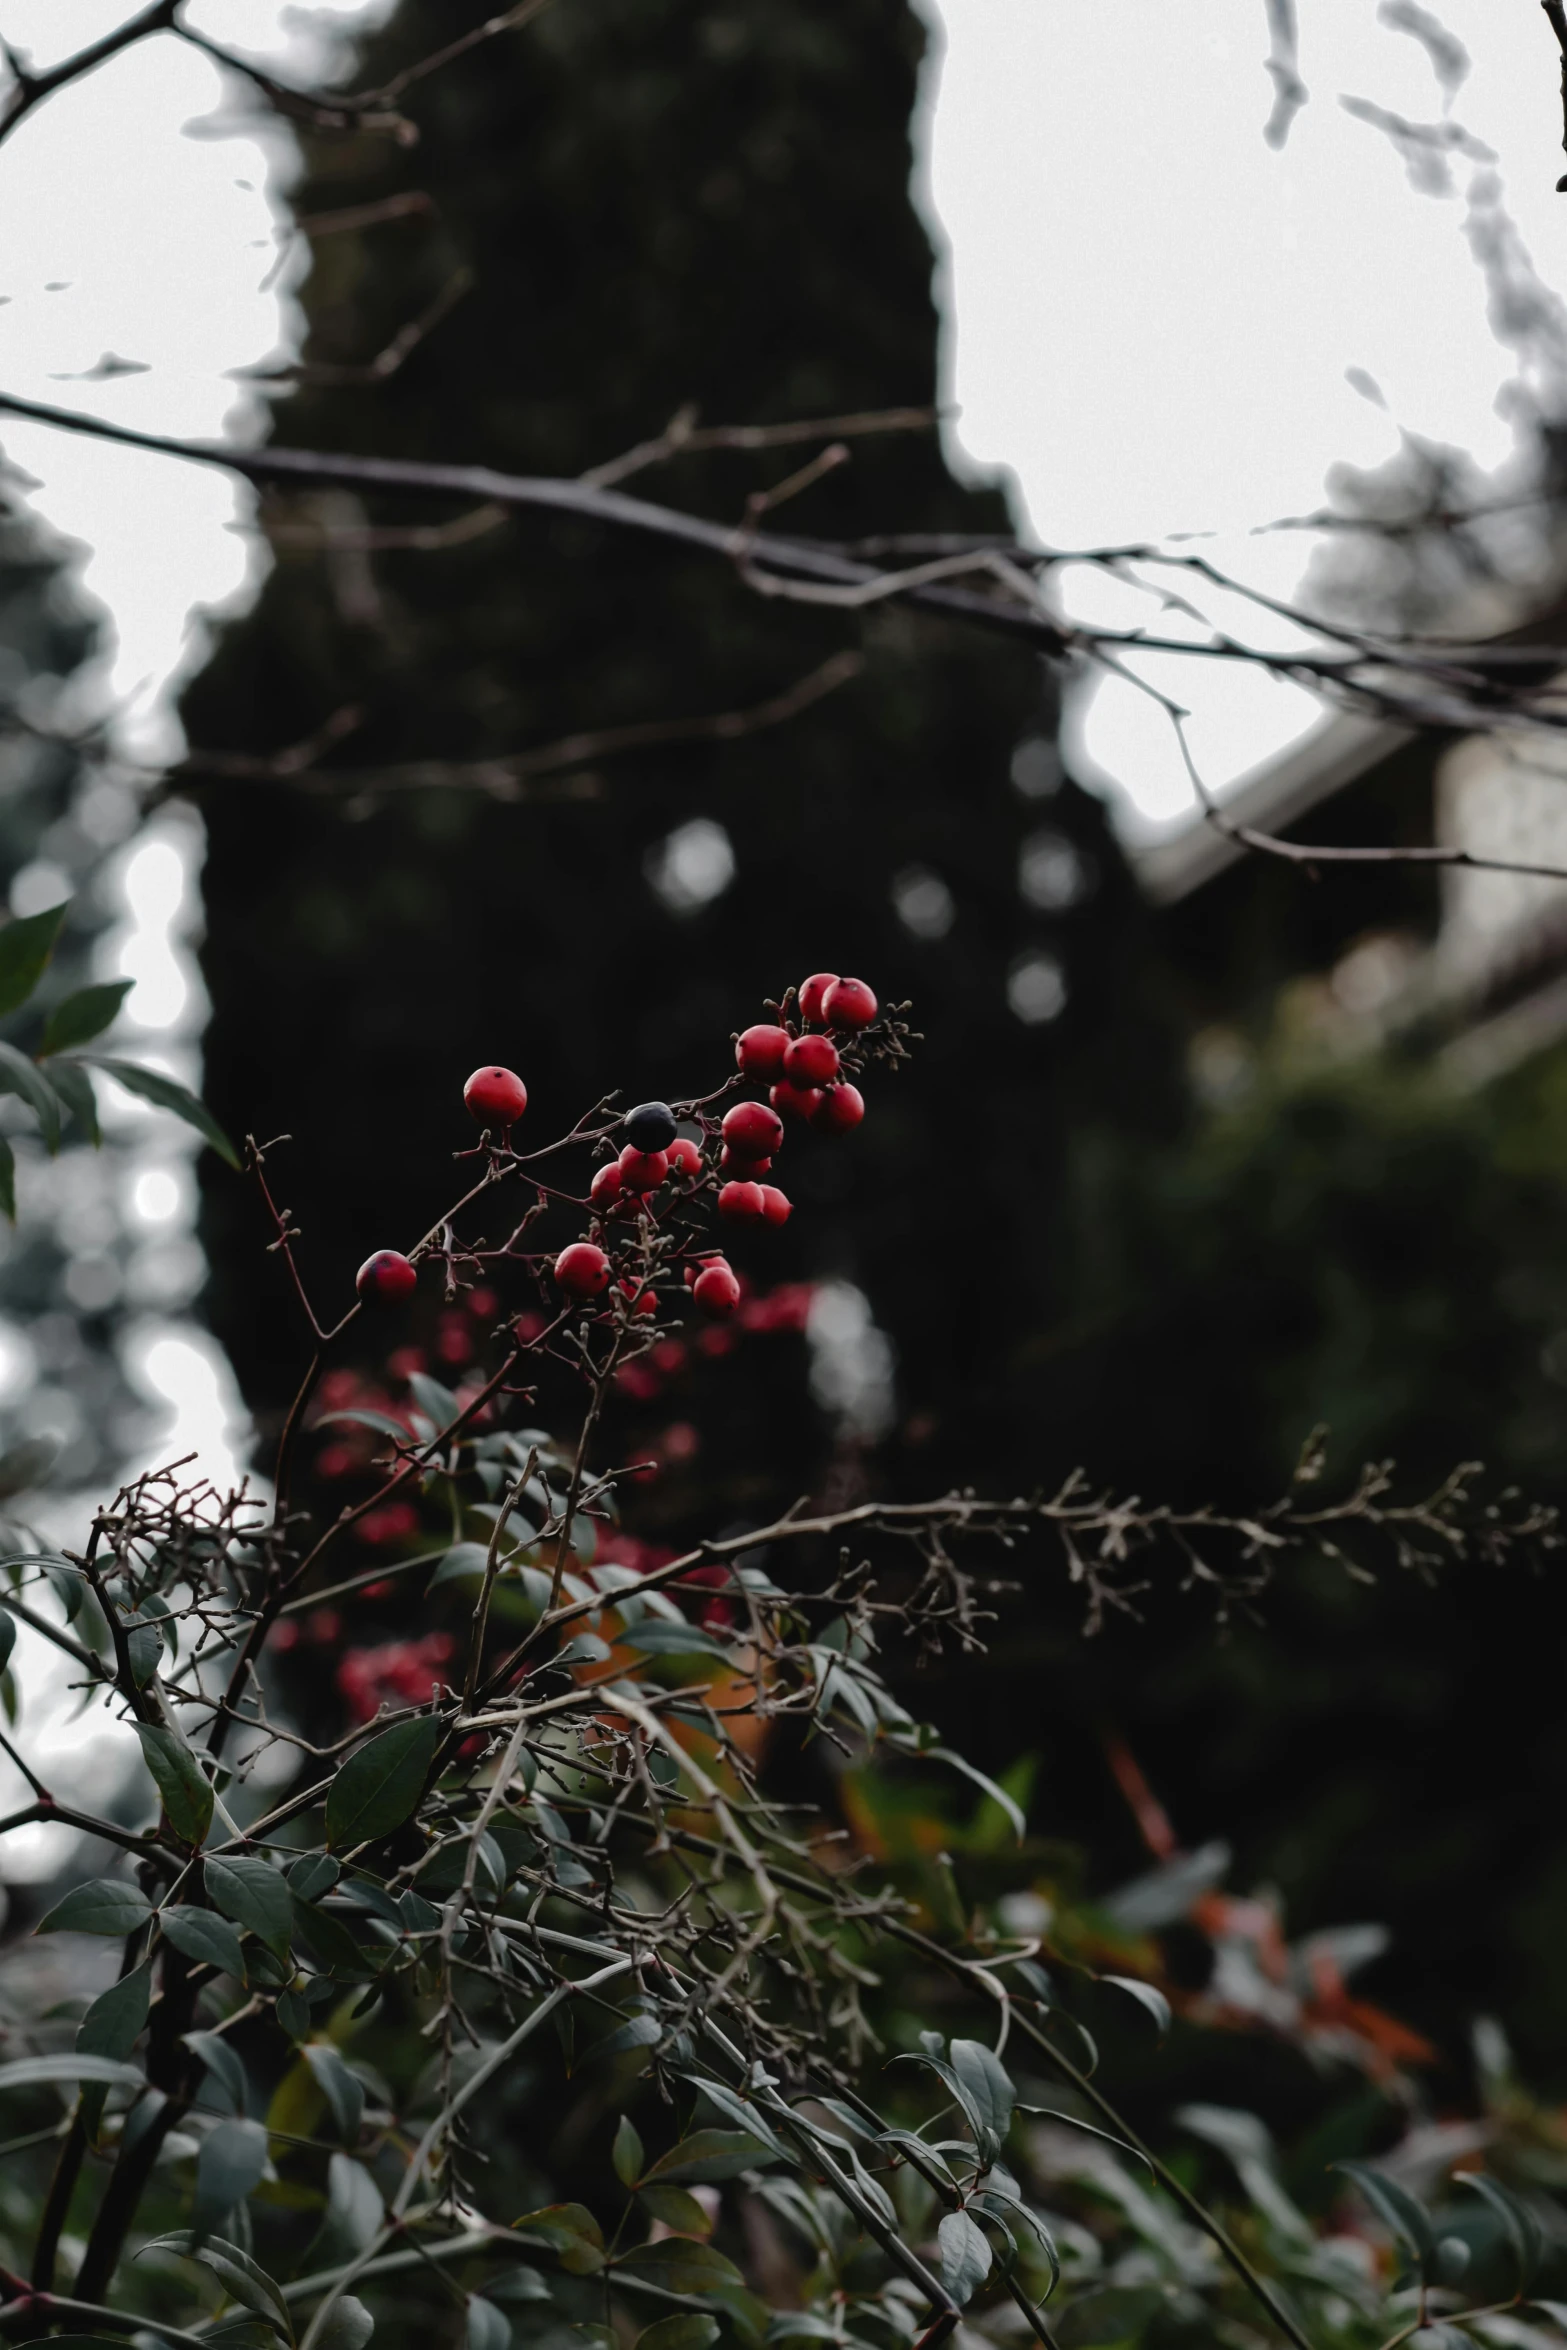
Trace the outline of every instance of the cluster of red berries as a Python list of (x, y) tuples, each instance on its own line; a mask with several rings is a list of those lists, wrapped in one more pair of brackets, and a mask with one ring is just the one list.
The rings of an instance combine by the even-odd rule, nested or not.
[[(843, 1074), (841, 1045), (871, 1026), (878, 1014), (877, 998), (864, 981), (818, 972), (802, 983), (795, 1000), (795, 1018), (752, 1025), (736, 1039), (736, 1062), (742, 1076), (770, 1081), (768, 1101), (738, 1101), (722, 1118), (717, 1210), (727, 1222), (785, 1224), (792, 1211), (786, 1193), (764, 1179), (785, 1137), (785, 1118), (797, 1118), (826, 1133), (841, 1134), (860, 1124), (866, 1112), (862, 1094)], [(693, 1192), (708, 1170), (699, 1142), (681, 1134), (670, 1105), (655, 1100), (635, 1107), (621, 1122), (622, 1148), (592, 1179), (588, 1200), (600, 1219), (637, 1214), (662, 1186), (673, 1183)], [(527, 1108), (527, 1088), (514, 1072), (494, 1064), (475, 1071), (464, 1088), (464, 1102), (481, 1125), (508, 1133)], [(587, 1302), (604, 1294), (613, 1276), (610, 1254), (595, 1240), (578, 1240), (565, 1247), (553, 1262), (554, 1281), (568, 1298)], [(718, 1316), (733, 1313), (741, 1298), (740, 1283), (722, 1254), (708, 1253), (687, 1268), (686, 1279), (696, 1303)], [(360, 1296), (392, 1302), (412, 1294), (419, 1278), (413, 1261), (396, 1251), (380, 1250), (365, 1262), (356, 1278)], [(622, 1283), (638, 1313), (657, 1310), (652, 1290)]]

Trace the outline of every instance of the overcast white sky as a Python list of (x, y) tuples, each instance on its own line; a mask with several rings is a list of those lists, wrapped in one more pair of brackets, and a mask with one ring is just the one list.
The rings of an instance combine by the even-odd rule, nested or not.
[[(1206, 528), (1232, 533), (1317, 503), (1333, 462), (1378, 463), (1394, 450), (1397, 421), (1499, 464), (1512, 445), (1496, 399), (1514, 364), (1487, 329), (1483, 288), (1463, 232), (1470, 164), (1459, 162), (1448, 198), (1416, 194), (1388, 140), (1340, 105), (1350, 95), (1429, 121), (1443, 103), (1426, 52), (1370, 0), (1300, 0), (1303, 72), (1312, 96), (1281, 154), (1262, 142), (1269, 101), (1263, 0), (922, 0), (946, 45), (929, 78), (926, 188), (943, 236), (955, 446), (977, 465), (1007, 469), (1034, 530), (1066, 546)], [(168, 430), (254, 430), (260, 410), (227, 373), (272, 353), (285, 329), (288, 273), (274, 275), (278, 161), (249, 137), (211, 135), (233, 95), (203, 58), (167, 38), (142, 46), (40, 111), (0, 153), (0, 384)], [(114, 690), (133, 698), (143, 742), (166, 731), (156, 694), (189, 647), (189, 611), (242, 592), (252, 551), (231, 527), (246, 495), (220, 476), (7, 424), (3, 446), (39, 480), (39, 508), (90, 548), (86, 577), (114, 619)], [(1555, 60), (1544, 18), (1523, 0), (1440, 0), (1440, 13), (1474, 61), (1454, 112), (1496, 155), (1512, 209), (1547, 281), (1562, 277), (1567, 199), (1553, 195), (1561, 136)], [(1161, 720), (1128, 689), (1111, 687), (1088, 714), (1086, 744), (1145, 822), (1169, 818), (1190, 803)], [(1236, 773), (1305, 723), (1302, 699), (1264, 681), (1207, 679), (1194, 739), (1214, 777)], [(44, 62), (122, 20), (130, 0), (0, 0), (0, 34)], [(279, 0), (202, 0), (194, 20), (234, 45), (275, 47), (284, 27), (352, 18), (354, 5), (291, 11)], [(1251, 541), (1240, 550), (1257, 579), (1287, 587), (1303, 560), (1300, 541)], [(72, 381), (110, 352), (149, 371), (100, 383)], [(1354, 367), (1382, 386), (1391, 417), (1345, 382)]]

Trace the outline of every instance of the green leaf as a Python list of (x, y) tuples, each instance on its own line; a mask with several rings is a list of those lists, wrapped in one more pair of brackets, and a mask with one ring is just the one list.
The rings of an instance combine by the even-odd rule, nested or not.
[(1012, 1794), (957, 1752), (942, 1746), (923, 1748), (924, 1759), (943, 1762), (976, 1785), (1002, 1809), (1010, 1823), (1019, 1842), (1023, 1841), (1026, 1831), (1026, 1817)]
[(393, 1726), (368, 1742), (346, 1761), (333, 1780), (326, 1802), (327, 1844), (342, 1848), (374, 1841), (397, 1829), (415, 1811), (443, 1735), (440, 1721), (423, 1715)]
[(487, 1545), (472, 1541), (463, 1541), (454, 1545), (438, 1562), (426, 1588), (432, 1590), (447, 1582), (466, 1579), (476, 1581), (482, 1579), (486, 1568), (488, 1555)]
[(313, 2043), (300, 2050), (325, 2099), (341, 2142), (347, 2148), (354, 2148), (358, 2142), (365, 2100), (365, 2086), (349, 2068), (335, 2049), (323, 2043)]
[(136, 1730), (146, 1765), (158, 1789), (169, 1826), (189, 1845), (200, 1846), (210, 1828), (214, 1809), (214, 1794), (192, 1753), (179, 1736), (171, 1730), (137, 1722)]
[(679, 2312), (654, 2322), (639, 2335), (635, 2350), (711, 2350), (720, 2332), (718, 2321), (709, 2315), (692, 2312)]
[(340, 1982), (365, 1981), (374, 1975), (376, 1968), (339, 1916), (320, 1906), (295, 1899), (295, 1915), (298, 1934), (319, 1966)]
[(160, 1911), (160, 1926), (165, 1937), (175, 1949), (194, 1961), (213, 1965), (223, 1972), (243, 1981), (246, 1970), (243, 1949), (233, 1927), (210, 1910), (184, 1905)]
[(362, 2350), (375, 2331), (375, 2318), (365, 2304), (355, 2296), (343, 2295), (335, 2303), (317, 2340), (318, 2350)]
[(80, 1056), (87, 1065), (102, 1070), (131, 1093), (173, 1113), (195, 1129), (235, 1169), (241, 1162), (230, 1140), (199, 1098), (160, 1072), (110, 1056), (93, 1054)]
[[(211, 1855), (202, 1862), (205, 1887), (213, 1905), (242, 1927), (249, 1929), (280, 1957), (287, 1955), (294, 1921), (290, 1887), (269, 1861), (253, 1856)], [(334, 1865), (320, 1888), (326, 1890), (337, 1876)]]
[(1434, 2253), (1434, 2239), (1429, 2217), (1418, 2201), (1399, 2182), (1365, 2164), (1352, 2161), (1342, 2161), (1332, 2166), (1347, 2175), (1414, 2259), (1423, 2263)]
[(504, 2312), (488, 2299), (475, 2295), (469, 2299), (465, 2340), (467, 2350), (509, 2350), (512, 2339), (512, 2324)]
[(642, 2139), (628, 2115), (621, 2115), (613, 2142), (612, 2161), (617, 2178), (628, 2190), (635, 2187), (643, 2169), (644, 2153)]
[(1172, 2011), (1167, 1997), (1153, 1985), (1140, 1979), (1108, 1974), (1098, 1979), (1122, 1990), (1139, 2002), (1153, 2019), (1161, 2039), (1168, 2031), (1172, 2021)]
[(335, 1886), (342, 1874), (341, 1865), (329, 1855), (317, 1852), (309, 1854), (290, 1864), (287, 1874), (287, 1884), (292, 1895), (299, 1900), (318, 1901)]
[(236, 2117), (221, 2121), (203, 2140), (198, 2159), (196, 2189), (193, 2217), (195, 2235), (205, 2236), (224, 2216), (247, 2197), (260, 2182), (268, 2165), (268, 2139), (266, 2129), (258, 2122)]
[(65, 1931), (112, 1936), (126, 1935), (145, 1923), (151, 1914), (151, 1905), (137, 1887), (121, 1880), (97, 1879), (75, 1886), (44, 1918), (36, 1929), (39, 1933)]
[(951, 2211), (944, 2215), (936, 2232), (943, 2280), (954, 2301), (964, 2307), (989, 2274), (992, 2258), (990, 2244), (982, 2231), (966, 2211)]
[(540, 2244), (555, 2253), (569, 2273), (579, 2275), (594, 2274), (604, 2266), (603, 2236), (599, 2221), (587, 2207), (577, 2203), (561, 2203), (524, 2215), (512, 2224), (523, 2241)]
[(243, 2065), (233, 2046), (217, 2032), (194, 2031), (184, 2035), (184, 2045), (199, 2058), (206, 2070), (228, 2095), (237, 2112), (243, 2113), (246, 2104), (247, 2084)]
[(673, 2292), (695, 2296), (710, 2295), (723, 2288), (743, 2286), (741, 2274), (729, 2260), (708, 2245), (672, 2236), (635, 2249), (616, 2264), (617, 2269)]
[(639, 2199), (651, 2218), (678, 2235), (706, 2238), (711, 2232), (714, 2219), (685, 2187), (659, 2183), (648, 2183), (638, 2190)]
[(15, 1617), (7, 1610), (0, 1606), (0, 1673), (8, 1666), (17, 1636), (17, 1623)]
[(617, 1634), (617, 1644), (645, 1654), (709, 1654), (728, 1658), (730, 1653), (723, 1643), (697, 1625), (657, 1618), (648, 1618)]
[(47, 1148), (52, 1154), (58, 1149), (60, 1134), (60, 1099), (33, 1062), (9, 1043), (0, 1042), (0, 1094), (12, 1094), (23, 1100), (36, 1116)]
[(405, 1443), (410, 1440), (408, 1426), (389, 1413), (367, 1406), (343, 1407), (323, 1413), (311, 1423), (312, 1431), (332, 1424), (343, 1423), (360, 1425), (393, 1437)]
[(100, 1994), (87, 2009), (76, 2034), (77, 2051), (123, 2062), (129, 2058), (149, 2013), (151, 1992), (150, 1969), (141, 1965)]
[(951, 2065), (983, 2123), (993, 2132), (998, 2142), (1004, 2139), (1010, 2125), (1015, 2099), (1015, 2091), (1006, 2070), (988, 2046), (978, 2041), (956, 2039), (951, 2042), (949, 2052)]
[(755, 2135), (782, 2160), (793, 2161), (789, 2148), (780, 2140), (760, 2113), (724, 2084), (695, 2073), (684, 2075), (702, 2093), (717, 2110), (739, 2124), (747, 2134)]
[(265, 2319), (291, 2344), (294, 2336), (287, 2305), (277, 2284), (246, 2250), (219, 2237), (200, 2242), (192, 2231), (180, 2231), (149, 2241), (137, 2256), (161, 2250), (202, 2263), (220, 2278), (230, 2296)]
[(98, 1119), (96, 1095), (86, 1070), (71, 1062), (57, 1061), (50, 1066), (49, 1083), (94, 1148), (101, 1147), (102, 1135)]
[(133, 1678), (138, 1688), (145, 1688), (157, 1670), (163, 1655), (163, 1636), (159, 1626), (141, 1617), (126, 1623), (126, 1647)]
[(15, 2060), (0, 2066), (0, 2092), (67, 2082), (87, 2082), (139, 2091), (146, 2086), (143, 2076), (135, 2066), (93, 2053), (81, 2050)]
[(0, 1018), (18, 1010), (33, 993), (52, 955), (69, 901), (62, 901), (59, 905), (33, 916), (10, 919), (0, 930)]
[(1518, 2195), (1498, 2181), (1484, 2174), (1462, 2172), (1455, 2175), (1454, 2183), (1480, 2194), (1500, 2218), (1518, 2267), (1518, 2290), (1521, 2295), (1526, 2293), (1542, 2261), (1545, 2247), (1541, 2225), (1534, 2212)]
[(111, 1026), (134, 982), (126, 980), (87, 986), (66, 997), (49, 1013), (39, 1051), (40, 1059), (88, 1042)]
[(646, 2173), (644, 2183), (717, 2183), (774, 2160), (772, 2148), (751, 2133), (708, 2128), (696, 2130), (657, 2160)]

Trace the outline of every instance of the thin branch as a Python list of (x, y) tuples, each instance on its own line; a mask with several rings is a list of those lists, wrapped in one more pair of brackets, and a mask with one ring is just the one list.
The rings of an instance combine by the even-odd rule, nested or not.
[(526, 783), (633, 751), (686, 742), (730, 742), (785, 724), (861, 674), (865, 659), (856, 652), (840, 652), (767, 701), (745, 709), (683, 719), (650, 720), (568, 736), (540, 748), (473, 761), (416, 760), (382, 768), (329, 768), (313, 763), (323, 743), (321, 733), (273, 759), (233, 754), (194, 752), (164, 779), (152, 801), (185, 794), (214, 780), (287, 782), (317, 792), (372, 796), (383, 792), (441, 788), (478, 790), (504, 802), (524, 799)]

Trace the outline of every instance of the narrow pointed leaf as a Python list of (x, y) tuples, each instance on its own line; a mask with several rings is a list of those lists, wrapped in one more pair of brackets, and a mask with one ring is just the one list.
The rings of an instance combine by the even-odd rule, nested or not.
[(174, 1731), (138, 1722), (136, 1730), (146, 1765), (157, 1787), (169, 1825), (188, 1844), (199, 1847), (210, 1828), (214, 1809), (214, 1793), (190, 1750)]
[(347, 1760), (334, 1779), (326, 1801), (326, 1842), (341, 1849), (376, 1840), (398, 1828), (415, 1810), (443, 1735), (440, 1722), (424, 1715), (396, 1725), (372, 1739)]
[[(289, 1886), (269, 1861), (249, 1855), (219, 1855), (206, 1857), (202, 1868), (206, 1890), (214, 1905), (238, 1925), (251, 1931), (281, 1958), (288, 1952), (293, 1923), (293, 1905)], [(336, 1879), (335, 1865), (328, 1862), (323, 1891)]]
[(151, 1971), (143, 1964), (101, 1993), (85, 2012), (75, 2038), (78, 2051), (123, 2062), (129, 2058), (150, 2011)]
[(160, 1911), (160, 1927), (166, 1939), (185, 1956), (200, 1964), (210, 1964), (240, 1980), (245, 1976), (244, 1952), (233, 1926), (210, 1910), (184, 1904)]
[(19, 1009), (34, 992), (52, 955), (69, 902), (63, 900), (59, 905), (29, 917), (13, 918), (0, 927), (0, 1018)]
[(77, 1064), (67, 1061), (53, 1061), (49, 1069), (49, 1083), (94, 1148), (101, 1147), (102, 1135), (98, 1117), (96, 1096), (87, 1071)]
[(990, 2245), (982, 2230), (965, 2211), (953, 2211), (944, 2215), (936, 2232), (943, 2280), (952, 2298), (960, 2307), (965, 2306), (989, 2274), (992, 2258)]
[(52, 1154), (58, 1148), (60, 1136), (60, 1099), (36, 1065), (12, 1045), (0, 1041), (0, 1093), (14, 1095), (24, 1101), (37, 1118), (46, 1145)]
[(290, 2344), (295, 2339), (287, 2305), (277, 2284), (244, 2248), (216, 2236), (201, 2243), (192, 2231), (180, 2231), (149, 2241), (141, 2253), (168, 2252), (197, 2261), (216, 2274), (231, 2297), (267, 2320)]
[(40, 1059), (89, 1042), (112, 1024), (134, 982), (124, 980), (88, 986), (72, 993), (53, 1008), (48, 1017), (39, 1053)]
[(102, 1070), (131, 1093), (174, 1114), (196, 1130), (234, 1169), (241, 1164), (232, 1142), (198, 1097), (159, 1071), (105, 1055), (93, 1054), (80, 1056), (89, 1066)]
[(127, 1935), (148, 1920), (152, 1907), (137, 1887), (121, 1880), (97, 1879), (76, 1886), (42, 1919), (37, 1929), (38, 1933), (64, 1931), (113, 1936)]

